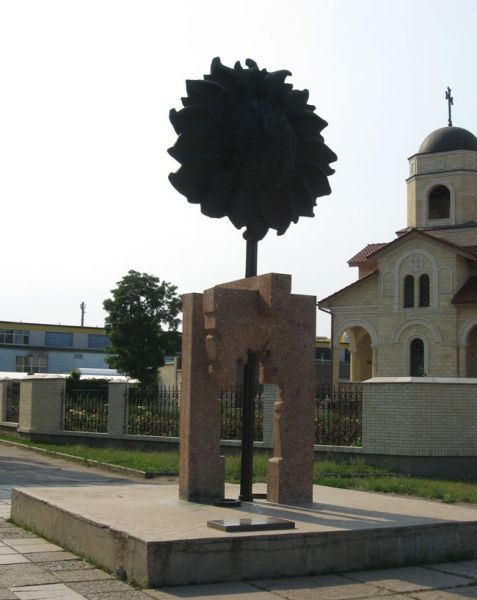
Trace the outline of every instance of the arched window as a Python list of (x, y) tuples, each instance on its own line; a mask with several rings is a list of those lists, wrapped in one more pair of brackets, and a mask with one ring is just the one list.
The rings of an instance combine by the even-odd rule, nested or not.
[(430, 299), (430, 280), (428, 274), (422, 274), (419, 279), (419, 307), (429, 307)]
[(424, 365), (424, 345), (423, 341), (419, 338), (415, 338), (411, 341), (410, 348), (410, 375), (415, 377), (420, 376), (425, 376)]
[(430, 191), (428, 199), (428, 220), (448, 219), (450, 216), (450, 191), (445, 185), (438, 185)]
[(403, 304), (404, 308), (409, 307), (414, 307), (414, 277), (411, 275), (407, 275), (404, 279), (404, 299)]

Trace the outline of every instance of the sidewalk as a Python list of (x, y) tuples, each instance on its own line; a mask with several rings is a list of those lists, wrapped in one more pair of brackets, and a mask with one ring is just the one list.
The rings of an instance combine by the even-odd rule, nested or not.
[[(11, 450), (0, 446), (0, 600), (149, 600), (153, 599), (170, 600), (189, 598), (201, 600), (355, 600), (369, 598), (431, 600), (451, 600), (477, 598), (477, 560), (428, 566), (292, 578), (277, 580), (266, 580), (153, 590), (139, 590), (98, 569), (59, 547), (7, 522), (10, 511), (9, 495), (12, 484), (25, 485), (29, 475), (34, 486), (40, 476), (44, 484), (58, 486), (77, 486), (94, 481), (102, 485), (124, 483), (130, 483), (130, 479), (103, 475), (98, 471), (71, 465), (63, 461), (35, 456), (25, 450)], [(1, 468), (10, 460), (15, 461), (16, 469)], [(18, 470), (20, 463), (23, 467), (21, 474)]]

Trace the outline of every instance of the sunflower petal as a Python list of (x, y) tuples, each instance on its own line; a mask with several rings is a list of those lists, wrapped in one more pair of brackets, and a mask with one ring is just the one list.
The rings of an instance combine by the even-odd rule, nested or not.
[(201, 207), (202, 213), (213, 218), (221, 218), (228, 215), (229, 197), (230, 193), (227, 188), (221, 187), (222, 188), (208, 189)]
[(298, 178), (293, 178), (288, 181), (285, 188), (291, 200), (292, 204), (293, 219), (295, 223), (299, 216), (313, 217), (314, 213), (313, 209), (316, 204), (314, 196), (306, 182)]
[(185, 132), (179, 135), (173, 147), (168, 150), (169, 154), (179, 162), (183, 163), (192, 158), (205, 157), (215, 157), (215, 163), (220, 155), (220, 149), (219, 140), (212, 135), (210, 131), (197, 130), (190, 132)]
[(227, 67), (221, 63), (219, 58), (215, 58), (212, 62), (211, 69), (211, 73), (204, 78), (208, 81), (213, 81), (222, 85), (227, 90), (229, 97), (232, 101), (243, 95), (246, 88), (244, 84), (244, 74), (250, 73), (250, 71), (239, 68), (234, 69)]
[(169, 173), (169, 181), (178, 192), (186, 197), (189, 202), (202, 205), (204, 198), (203, 181), (195, 181), (182, 175), (182, 167), (175, 173)]
[(320, 169), (307, 166), (305, 166), (300, 169), (299, 176), (309, 187), (314, 197), (325, 195), (328, 195), (332, 192), (326, 175), (322, 173)]
[(256, 212), (256, 206), (255, 191), (250, 187), (246, 185), (239, 185), (231, 194), (229, 200), (229, 217), (234, 226), (239, 229), (250, 224), (254, 219)]
[(293, 128), (296, 133), (308, 133), (311, 131), (319, 133), (329, 124), (326, 121), (319, 117), (316, 113), (309, 111), (301, 111), (301, 112), (288, 115), (289, 120)]
[(216, 117), (212, 109), (202, 105), (201, 106), (196, 105), (184, 108), (178, 111), (171, 109), (169, 117), (172, 124), (177, 134), (201, 128), (206, 129), (217, 129)]
[(209, 80), (186, 80), (186, 90), (191, 101), (196, 101), (200, 103), (204, 102), (207, 106), (211, 106), (216, 108), (221, 109), (228, 100), (228, 94), (223, 85), (215, 81)]
[(259, 209), (265, 223), (270, 227), (277, 230), (277, 233), (280, 235), (286, 231), (291, 220), (292, 216), (291, 205), (289, 197), (287, 193), (280, 189), (276, 189), (268, 193), (262, 192), (259, 197)]

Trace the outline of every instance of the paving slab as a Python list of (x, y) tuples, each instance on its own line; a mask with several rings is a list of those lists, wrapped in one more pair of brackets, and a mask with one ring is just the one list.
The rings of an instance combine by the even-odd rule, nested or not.
[(5, 565), (25, 563), (30, 562), (26, 557), (19, 553), (13, 553), (11, 554), (4, 554), (0, 555), (0, 565)]
[(63, 560), (67, 561), (79, 558), (74, 554), (70, 552), (64, 551), (54, 551), (52, 552), (36, 552), (25, 554), (26, 557), (32, 562), (40, 563), (52, 561), (59, 561)]
[(453, 589), (443, 590), (437, 590), (413, 593), (412, 598), (419, 600), (468, 600), (473, 598), (477, 598), (477, 586), (470, 586)]
[(151, 598), (159, 600), (174, 600), (190, 598), (194, 600), (279, 600), (278, 596), (262, 589), (258, 589), (254, 585), (244, 582), (233, 582), (231, 583), (214, 584), (191, 586), (184, 586), (173, 588), (165, 588), (160, 590), (148, 589), (144, 590), (144, 593)]
[[(303, 506), (286, 506), (269, 503), (261, 499), (237, 508), (227, 508), (178, 500), (178, 486), (141, 485), (28, 488), (12, 490), (12, 521), (33, 529), (62, 546), (93, 561), (112, 572), (120, 568), (142, 585), (152, 587), (278, 577), (395, 566), (423, 562), (443, 562), (455, 556), (477, 557), (477, 509), (392, 496), (315, 486), (313, 503)], [(207, 527), (208, 520), (251, 518), (259, 516), (289, 519), (295, 522), (295, 530), (268, 532), (224, 532)], [(238, 497), (238, 486), (227, 485), (226, 497)], [(38, 561), (35, 556), (49, 553), (30, 553), (28, 559)], [(265, 486), (257, 486), (257, 492), (265, 491)], [(57, 560), (44, 556), (39, 560)]]
[(84, 596), (78, 594), (63, 584), (52, 584), (48, 585), (16, 586), (11, 588), (11, 591), (21, 600), (84, 600)]
[(18, 596), (15, 595), (11, 590), (0, 588), (0, 600), (18, 600)]
[(114, 578), (111, 575), (99, 569), (92, 568), (90, 569), (69, 570), (59, 571), (55, 571), (55, 576), (60, 580), (64, 582), (76, 582), (91, 581), (110, 580)]
[(378, 598), (387, 595), (386, 591), (379, 587), (356, 581), (340, 575), (319, 575), (321, 576), (270, 580), (260, 580), (253, 583), (259, 587), (288, 600), (350, 600), (362, 598)]
[(0, 542), (0, 555), (7, 554), (11, 554), (16, 553), (18, 552), (9, 546), (5, 545), (4, 544)]
[(416, 566), (417, 567), (407, 567), (363, 572), (347, 573), (346, 575), (352, 578), (363, 582), (372, 584), (388, 591), (403, 593), (429, 589), (439, 589), (452, 588), (461, 585), (469, 585), (469, 579), (465, 577)]
[(0, 565), (0, 581), (2, 586), (6, 587), (15, 586), (23, 586), (39, 584), (57, 583), (58, 579), (54, 575), (47, 572), (35, 565), (28, 562), (24, 564), (4, 565)]
[(87, 596), (92, 594), (110, 592), (126, 592), (131, 591), (131, 587), (127, 584), (116, 579), (111, 579), (96, 581), (86, 581), (69, 583), (70, 588)]
[(447, 573), (459, 575), (469, 578), (477, 582), (477, 560), (470, 560), (468, 561), (444, 563), (435, 564), (428, 568), (435, 570), (440, 571)]
[(18, 538), (27, 539), (32, 539), (36, 536), (28, 531), (25, 531), (20, 528), (16, 527), (7, 527), (0, 529), (0, 540), (6, 542), (10, 539), (20, 539)]
[(93, 565), (92, 565), (76, 557), (74, 560), (67, 560), (51, 561), (41, 561), (41, 567), (47, 571), (56, 572), (60, 571), (75, 570), (83, 570), (94, 569)]

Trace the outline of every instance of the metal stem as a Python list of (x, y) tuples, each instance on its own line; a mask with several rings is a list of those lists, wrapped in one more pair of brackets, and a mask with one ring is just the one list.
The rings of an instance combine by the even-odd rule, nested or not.
[[(244, 367), (243, 379), (242, 398), (242, 425), (241, 458), (240, 499), (244, 501), (253, 501), (252, 487), (253, 477), (253, 447), (255, 407), (255, 399), (257, 383), (257, 354), (249, 351), (247, 363)], [(252, 277), (257, 275), (257, 262), (258, 240), (251, 237), (246, 239), (246, 263), (245, 278)]]
[(257, 274), (257, 264), (258, 242), (256, 239), (251, 238), (246, 240), (246, 265), (245, 276), (246, 278), (256, 276)]
[(253, 480), (253, 439), (254, 428), (256, 385), (256, 377), (257, 355), (249, 350), (247, 363), (244, 367), (243, 384), (242, 413), (242, 437), (241, 460), (240, 500), (253, 502), (252, 486)]

